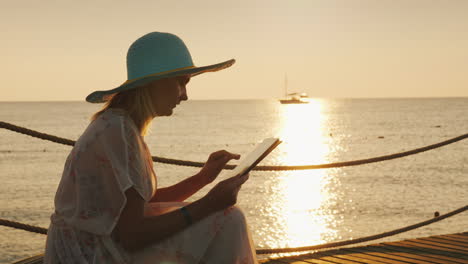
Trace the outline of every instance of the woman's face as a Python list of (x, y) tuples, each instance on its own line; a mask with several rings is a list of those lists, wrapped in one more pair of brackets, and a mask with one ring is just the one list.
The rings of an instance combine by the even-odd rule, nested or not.
[(188, 99), (187, 95), (186, 86), (190, 79), (190, 75), (186, 75), (158, 80), (150, 84), (150, 91), (151, 97), (155, 111), (155, 115), (160, 116), (169, 116), (173, 113), (173, 109), (182, 101), (186, 101)]

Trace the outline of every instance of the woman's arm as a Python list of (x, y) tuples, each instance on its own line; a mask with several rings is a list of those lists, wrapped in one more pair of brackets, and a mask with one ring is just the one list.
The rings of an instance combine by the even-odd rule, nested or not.
[[(161, 240), (187, 227), (187, 223), (181, 211), (177, 210), (157, 216), (144, 217), (144, 200), (134, 188), (132, 188), (126, 191), (127, 202), (125, 207), (121, 214), (118, 222), (113, 232), (115, 232), (118, 240), (121, 245), (130, 252), (134, 251)], [(208, 206), (203, 205), (203, 200), (199, 200), (186, 206), (194, 222), (212, 213)]]
[(210, 154), (210, 155), (207, 161), (199, 173), (180, 182), (172, 186), (164, 188), (158, 189), (154, 196), (150, 202), (162, 202), (183, 201), (201, 189), (209, 183), (213, 182), (228, 162), (233, 159), (239, 159), (240, 155), (231, 153), (225, 150), (221, 150)]
[[(116, 236), (119, 243), (128, 251), (134, 251), (171, 236), (189, 226), (187, 221), (181, 210), (177, 210), (157, 216), (144, 217), (144, 207), (145, 201), (133, 187), (125, 192), (127, 200), (126, 204), (113, 231)], [(215, 212), (233, 205), (237, 202), (237, 195), (241, 186), (248, 178), (248, 174), (234, 177), (228, 179), (220, 182), (202, 198), (185, 206), (192, 220), (192, 224)]]
[(200, 180), (201, 176), (197, 174), (188, 178), (176, 184), (169, 187), (157, 189), (156, 193), (150, 201), (151, 202), (162, 202), (175, 201), (179, 202), (183, 201), (188, 198), (201, 189), (207, 184)]

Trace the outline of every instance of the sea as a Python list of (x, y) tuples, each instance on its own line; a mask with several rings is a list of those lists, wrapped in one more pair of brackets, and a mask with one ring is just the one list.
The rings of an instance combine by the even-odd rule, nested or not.
[[(170, 117), (159, 117), (154, 120), (145, 139), (153, 156), (204, 162), (212, 152), (223, 149), (246, 156), (264, 138), (279, 137), (283, 142), (258, 165), (309, 165), (356, 160), (397, 153), (429, 145), (468, 133), (468, 98), (400, 98), (378, 99), (311, 99), (308, 104), (281, 104), (276, 100), (198, 100), (183, 102)], [(274, 248), (308, 246), (378, 234), (433, 218), (436, 212), (443, 214), (467, 205), (468, 199), (468, 139), (436, 149), (397, 159), (349, 167), (309, 170), (283, 171), (253, 171), (239, 193), (238, 206), (244, 211), (256, 248)], [(54, 197), (70, 147), (20, 134), (0, 128), (0, 218), (48, 228), (50, 216), (54, 209)], [(90, 116), (102, 106), (83, 102), (0, 102), (0, 120), (45, 133), (76, 140), (88, 125)], [(10, 263), (43, 252), (46, 236), (0, 226), (0, 263)], [(397, 235), (374, 241), (380, 242), (468, 231), (468, 211), (439, 222)], [(154, 163), (159, 186), (169, 186), (197, 173), (200, 168)], [(205, 195), (215, 184), (229, 176), (227, 171), (221, 173), (217, 180), (189, 199), (193, 201)]]

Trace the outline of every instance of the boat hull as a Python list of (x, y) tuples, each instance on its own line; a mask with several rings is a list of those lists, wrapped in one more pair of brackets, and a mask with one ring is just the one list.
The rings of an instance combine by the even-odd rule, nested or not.
[(286, 99), (284, 100), (280, 100), (280, 103), (283, 104), (305, 104), (309, 103), (307, 101), (299, 100), (290, 99)]

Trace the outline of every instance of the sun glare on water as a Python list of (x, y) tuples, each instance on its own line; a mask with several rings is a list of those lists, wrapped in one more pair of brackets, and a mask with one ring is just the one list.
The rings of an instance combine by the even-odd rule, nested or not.
[[(336, 236), (332, 227), (334, 221), (333, 217), (329, 212), (328, 205), (335, 195), (326, 190), (333, 177), (328, 170), (305, 170), (303, 171), (283, 171), (277, 183), (277, 191), (271, 205), (280, 212), (284, 235), (283, 239), (278, 246), (287, 247), (295, 247), (321, 244)], [(287, 165), (302, 165), (327, 163), (327, 156), (330, 151), (327, 141), (326, 132), (323, 126), (326, 117), (323, 113), (325, 102), (317, 100), (311, 100), (309, 104), (287, 105), (281, 105), (279, 125), (279, 136), (283, 142), (280, 146), (281, 155), (278, 161)]]

